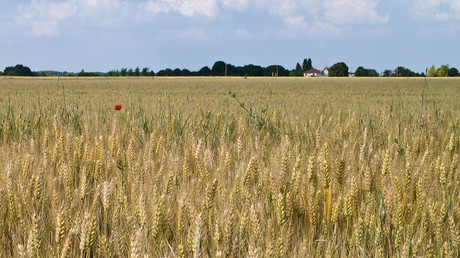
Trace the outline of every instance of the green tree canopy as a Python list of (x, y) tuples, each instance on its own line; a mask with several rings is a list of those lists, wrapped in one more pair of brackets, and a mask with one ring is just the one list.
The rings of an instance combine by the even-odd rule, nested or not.
[(211, 75), (211, 69), (207, 66), (203, 67), (197, 72), (198, 77), (199, 76), (207, 76)]
[(433, 64), (428, 70), (428, 75), (431, 77), (436, 77), (438, 73), (437, 70)]
[(77, 75), (78, 76), (84, 77), (88, 77), (99, 76), (99, 75), (93, 72), (86, 72), (82, 69)]
[(127, 68), (122, 68), (120, 71), (120, 75), (124, 77), (125, 76), (127, 76)]
[(144, 76), (149, 76), (149, 68), (143, 68), (141, 72), (141, 75)]
[(134, 71), (134, 76), (140, 76), (141, 75), (140, 70), (139, 66), (138, 68), (137, 66)]
[(356, 77), (377, 77), (379, 76), (378, 72), (374, 69), (367, 69), (361, 66), (356, 69), (355, 74)]
[(368, 76), (369, 72), (368, 69), (363, 68), (365, 67), (360, 66), (356, 69), (355, 74), (355, 76), (358, 77), (364, 77)]
[(173, 70), (173, 76), (181, 76), (181, 69), (177, 68)]
[(225, 74), (225, 69), (226, 63), (222, 61), (216, 61), (211, 69), (211, 75), (214, 76), (224, 76)]
[(300, 63), (297, 63), (295, 68), (290, 74), (290, 76), (303, 76), (302, 65), (301, 67)]
[(349, 69), (347, 65), (343, 62), (339, 62), (330, 67), (329, 76), (332, 77), (347, 77), (349, 74)]
[(388, 69), (384, 70), (384, 71), (382, 75), (383, 77), (387, 77), (394, 76), (394, 74), (392, 70)]
[(264, 76), (287, 76), (289, 75), (289, 71), (282, 66), (278, 65), (269, 65), (271, 66), (267, 66), (264, 70)]
[(398, 66), (395, 70), (395, 74), (400, 77), (406, 77), (421, 76), (420, 74), (416, 73), (409, 69), (401, 66)]
[(458, 69), (454, 67), (450, 68), (449, 68), (448, 72), (448, 76), (458, 76), (460, 75)]
[(127, 71), (128, 75), (129, 76), (134, 76), (135, 74), (132, 68), (128, 69), (128, 73)]
[(446, 77), (448, 76), (448, 72), (449, 68), (448, 65), (443, 65), (438, 69), (437, 74), (437, 76), (440, 77)]
[(302, 66), (302, 70), (305, 71), (307, 71), (313, 68), (312, 66), (312, 62), (310, 58), (306, 59), (304, 59)]
[(3, 73), (7, 76), (36, 76), (36, 74), (32, 72), (30, 68), (21, 64), (19, 64), (13, 67), (12, 66), (8, 67), (5, 68)]

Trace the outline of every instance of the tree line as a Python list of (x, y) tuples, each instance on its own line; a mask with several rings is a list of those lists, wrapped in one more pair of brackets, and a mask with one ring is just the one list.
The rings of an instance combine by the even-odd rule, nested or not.
[[(6, 67), (2, 73), (0, 70), (0, 76), (78, 76), (82, 77), (87, 76), (109, 76), (113, 77), (140, 76), (246, 76), (303, 76), (304, 72), (313, 68), (312, 60), (305, 58), (301, 64), (297, 62), (294, 69), (290, 70), (280, 65), (270, 65), (266, 67), (252, 64), (241, 66), (237, 66), (221, 61), (216, 61), (212, 67), (205, 66), (197, 71), (191, 71), (187, 69), (174, 68), (176, 69), (167, 68), (160, 70), (156, 73), (148, 68), (122, 68), (119, 70), (111, 70), (107, 73), (97, 72), (86, 72), (82, 69), (79, 73), (73, 73), (50, 71), (33, 72), (30, 68), (21, 64), (14, 66)], [(421, 77), (426, 76), (435, 77), (460, 76), (458, 69), (454, 67), (449, 67), (449, 65), (442, 65), (437, 69), (433, 64), (430, 68), (426, 69), (426, 73), (417, 73), (407, 68), (400, 66), (393, 70), (387, 69), (380, 73), (373, 69), (360, 66), (354, 71), (350, 71), (348, 66), (343, 62), (338, 62), (329, 68), (329, 77), (346, 77), (352, 75), (358, 77)]]

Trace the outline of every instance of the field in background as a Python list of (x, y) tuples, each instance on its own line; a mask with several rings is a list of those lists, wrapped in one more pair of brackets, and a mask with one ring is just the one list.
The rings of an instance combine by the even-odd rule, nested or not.
[[(145, 256), (216, 257), (325, 256), (330, 257), (459, 256), (460, 220), (458, 158), (460, 147), (460, 80), (448, 78), (246, 78), (20, 78), (0, 77), (0, 256), (87, 257), (140, 257)], [(123, 104), (123, 110), (114, 111), (115, 104)]]

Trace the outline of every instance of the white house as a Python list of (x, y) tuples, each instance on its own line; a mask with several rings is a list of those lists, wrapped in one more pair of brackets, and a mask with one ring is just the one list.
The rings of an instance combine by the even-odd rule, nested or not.
[(313, 68), (309, 70), (304, 72), (304, 77), (327, 77), (330, 69), (327, 67), (326, 67), (321, 71)]

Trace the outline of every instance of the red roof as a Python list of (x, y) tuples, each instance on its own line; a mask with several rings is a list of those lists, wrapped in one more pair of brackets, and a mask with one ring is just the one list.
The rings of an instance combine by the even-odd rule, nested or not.
[(310, 74), (317, 73), (321, 73), (321, 71), (313, 68), (314, 69), (311, 69), (305, 72), (306, 73), (312, 73)]

